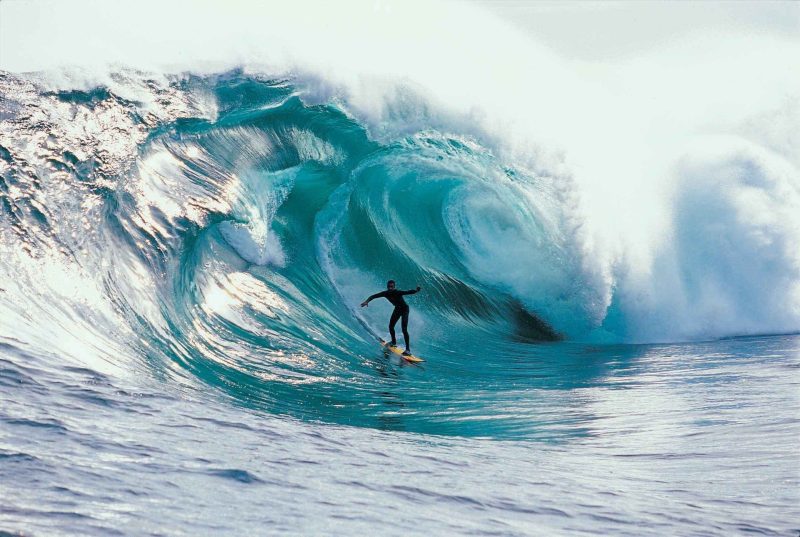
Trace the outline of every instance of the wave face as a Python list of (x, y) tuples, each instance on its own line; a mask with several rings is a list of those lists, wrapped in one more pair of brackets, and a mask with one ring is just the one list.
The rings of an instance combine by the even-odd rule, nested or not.
[[(126, 84), (150, 96), (150, 104), (129, 101), (106, 89), (48, 92), (29, 80), (4, 75), (5, 119), (3, 137), (3, 257), (6, 317), (31, 330), (20, 339), (55, 351), (122, 367), (124, 357), (147, 356), (147, 366), (190, 383), (200, 380), (226, 390), (237, 399), (280, 413), (379, 426), (386, 413), (358, 394), (370, 387), (375, 368), (393, 370), (398, 364), (383, 360), (375, 338), (386, 335), (389, 304), (374, 303), (367, 311), (357, 305), (393, 277), (404, 287), (422, 284), (425, 292), (413, 297), (412, 331), (416, 350), (443, 371), (463, 361), (448, 348), (505, 348), (563, 337), (546, 316), (581, 308), (572, 278), (578, 273), (550, 179), (506, 166), (474, 140), (430, 129), (383, 144), (371, 140), (365, 128), (334, 105), (308, 105), (301, 100), (302, 89), (286, 81), (263, 79), (234, 72), (212, 77), (187, 77), (165, 85), (143, 76), (120, 72)], [(528, 303), (543, 305), (539, 313), (513, 292), (512, 282), (537, 273), (561, 298), (548, 306), (546, 295), (531, 297)], [(508, 269), (496, 273), (498, 262)]]
[[(82, 90), (52, 90), (32, 77), (2, 74), (1, 190), (3, 313), (21, 344), (94, 362), (94, 367), (128, 370), (133, 362), (188, 385), (209, 383), (243, 404), (304, 418), (390, 428), (401, 413), (405, 429), (482, 435), (518, 428), (520, 424), (490, 418), (514, 397), (480, 397), (487, 384), (514, 384), (515, 364), (537, 361), (544, 368), (561, 368), (570, 353), (562, 348), (556, 358), (542, 341), (666, 339), (692, 330), (674, 326), (676, 312), (695, 310), (698, 303), (668, 289), (688, 289), (708, 307), (688, 316), (687, 325), (704, 315), (710, 335), (796, 329), (798, 314), (797, 182), (792, 170), (749, 148), (685, 161), (686, 188), (680, 190), (674, 241), (653, 264), (653, 279), (628, 278), (591, 247), (572, 177), (557, 166), (499, 158), (488, 141), (433, 121), (425, 128), (426, 102), (411, 92), (399, 92), (391, 105), (398, 118), (422, 117), (413, 133), (379, 132), (352, 113), (345, 100), (318, 100), (318, 87), (307, 80), (267, 78), (238, 71), (208, 76), (155, 77), (123, 69), (111, 77), (126, 97), (104, 85)], [(375, 338), (386, 335), (389, 304), (357, 307), (365, 297), (384, 288), (390, 277), (404, 289), (420, 284), (425, 290), (412, 298), (411, 332), (415, 351), (428, 359), (426, 379), (415, 385), (414, 403), (404, 403), (382, 383), (379, 389), (385, 404), (375, 404), (375, 372), (390, 380), (402, 365), (382, 357)], [(719, 198), (719, 178), (735, 174), (740, 186)], [(771, 273), (789, 294), (762, 289), (764, 276)], [(654, 306), (641, 298), (650, 282), (665, 286), (645, 295), (664, 297)], [(737, 236), (734, 249), (717, 250), (713, 242)], [(763, 216), (778, 204), (780, 226)], [(735, 262), (755, 255), (761, 264), (745, 267)], [(762, 302), (744, 314), (743, 304)], [(725, 300), (722, 317), (714, 300)]]

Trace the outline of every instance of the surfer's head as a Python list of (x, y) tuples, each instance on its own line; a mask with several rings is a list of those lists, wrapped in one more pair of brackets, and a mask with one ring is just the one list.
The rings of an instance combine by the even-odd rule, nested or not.
[(395, 289), (396, 285), (395, 281), (393, 280), (389, 280), (387, 283), (387, 289), (391, 290)]

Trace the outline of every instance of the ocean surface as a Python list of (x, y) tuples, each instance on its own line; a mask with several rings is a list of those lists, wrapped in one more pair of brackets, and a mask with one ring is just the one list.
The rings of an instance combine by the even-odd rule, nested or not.
[[(536, 56), (549, 76), (524, 90), (530, 102), (492, 96), (479, 110), (448, 107), (419, 80), (347, 79), (320, 64), (292, 69), (228, 65), (168, 70), (121, 63), (92, 72), (82, 68), (0, 71), (0, 535), (764, 535), (797, 536), (800, 526), (800, 177), (792, 118), (800, 117), (796, 99), (771, 101), (734, 126), (706, 118), (716, 134), (675, 140), (685, 127), (665, 103), (636, 133), (630, 117), (609, 124), (606, 137), (572, 133), (552, 107), (574, 96), (564, 70)], [(392, 278), (400, 289), (423, 288), (408, 298), (413, 351), (426, 361), (413, 365), (382, 351), (391, 306), (382, 300), (358, 307)], [(665, 142), (643, 175), (639, 149), (656, 147), (651, 135)], [(4, 3), (4, 18), (29, 7)], [(505, 109), (534, 131), (505, 121)], [(715, 105), (739, 113), (733, 99)], [(539, 88), (556, 101), (537, 102)], [(592, 108), (579, 99), (574, 112)]]
[[(798, 530), (798, 360), (800, 337), (789, 336), (682, 345), (591, 347), (553, 344), (512, 361), (502, 383), (487, 370), (471, 378), (462, 371), (442, 378), (432, 364), (443, 355), (431, 353), (425, 369), (386, 359), (377, 349), (360, 357), (374, 374), (357, 399), (374, 414), (375, 426), (347, 426), (352, 411), (334, 393), (309, 403), (302, 419), (247, 398), (245, 390), (212, 388), (200, 378), (193, 382), (159, 381), (142, 363), (136, 379), (112, 377), (47, 356), (27, 353), (5, 340), (0, 372), (3, 392), (0, 453), (1, 526), (7, 533), (29, 535), (334, 534), (447, 535), (795, 535)], [(461, 358), (476, 370), (487, 357), (466, 352)], [(431, 375), (439, 378), (438, 398), (432, 400)]]

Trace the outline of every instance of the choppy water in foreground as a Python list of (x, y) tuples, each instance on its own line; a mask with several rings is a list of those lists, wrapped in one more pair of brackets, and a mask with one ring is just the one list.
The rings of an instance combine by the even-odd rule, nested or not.
[[(500, 389), (488, 383), (474, 392), (503, 419), (529, 424), (531, 439), (510, 440), (402, 432), (404, 421), (414, 419), (415, 396), (425, 373), (384, 358), (378, 349), (364, 360), (388, 376), (374, 380), (384, 393), (374, 395), (376, 403), (395, 409), (384, 430), (309, 422), (263, 412), (198, 383), (175, 387), (138, 374), (117, 377), (59, 363), (52, 356), (30, 355), (6, 341), (0, 362), (3, 402), (0, 412), (0, 529), (31, 535), (321, 534), (630, 535), (795, 535), (799, 528), (800, 336), (780, 336), (664, 346), (582, 346), (560, 343), (537, 347), (526, 362), (513, 365), (515, 380)], [(477, 362), (480, 358), (464, 353), (464, 362)]]

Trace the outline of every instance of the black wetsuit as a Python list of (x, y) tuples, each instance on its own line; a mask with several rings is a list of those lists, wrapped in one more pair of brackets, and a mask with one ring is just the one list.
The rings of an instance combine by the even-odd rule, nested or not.
[(404, 291), (396, 289), (390, 289), (370, 296), (367, 300), (368, 302), (376, 298), (386, 298), (394, 305), (394, 309), (391, 315), (389, 325), (389, 331), (392, 339), (392, 343), (396, 343), (396, 338), (394, 326), (402, 316), (402, 321), (401, 326), (406, 345), (406, 348), (410, 350), (410, 340), (407, 329), (409, 313), (409, 307), (402, 296), (418, 293), (418, 290), (412, 290)]

